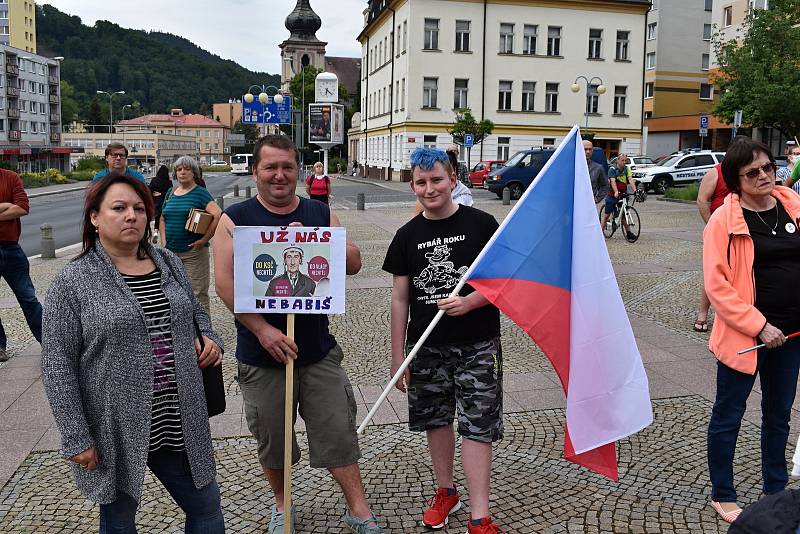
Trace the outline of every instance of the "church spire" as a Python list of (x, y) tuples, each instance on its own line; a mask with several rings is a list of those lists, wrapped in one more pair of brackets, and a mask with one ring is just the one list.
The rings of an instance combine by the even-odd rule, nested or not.
[(310, 41), (318, 41), (315, 32), (321, 27), (322, 23), (321, 19), (311, 8), (309, 0), (298, 0), (294, 9), (287, 17), (285, 21), (285, 26), (291, 33), (289, 40)]

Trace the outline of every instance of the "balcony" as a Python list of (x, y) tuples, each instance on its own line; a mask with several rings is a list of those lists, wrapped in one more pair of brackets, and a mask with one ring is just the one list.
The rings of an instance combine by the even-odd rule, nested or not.
[(50, 141), (54, 143), (59, 143), (61, 138), (60, 133), (58, 132), (51, 132), (50, 135)]
[(59, 102), (59, 100), (58, 95), (51, 95), (53, 94), (49, 95), (49, 103), (52, 104), (58, 104)]
[(20, 112), (19, 108), (9, 107), (7, 111), (7, 117), (13, 119), (18, 119), (20, 116)]
[(50, 75), (48, 77), (48, 83), (51, 85), (59, 85), (59, 80), (58, 76)]
[(14, 98), (19, 97), (20, 93), (20, 91), (18, 87), (7, 86), (7, 95)]
[(17, 65), (11, 64), (6, 64), (6, 73), (10, 75), (11, 76), (18, 76), (19, 72), (19, 68)]
[(21, 132), (18, 130), (9, 130), (8, 135), (9, 140), (18, 141), (20, 140), (21, 136)]
[(56, 113), (50, 113), (49, 118), (50, 123), (52, 124), (56, 124), (60, 122), (60, 115)]

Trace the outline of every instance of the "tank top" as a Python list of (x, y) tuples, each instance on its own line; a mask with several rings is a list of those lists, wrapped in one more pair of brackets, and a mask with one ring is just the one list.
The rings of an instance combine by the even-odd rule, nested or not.
[[(256, 197), (229, 207), (224, 211), (236, 226), (286, 226), (294, 222), (301, 222), (304, 226), (319, 227), (330, 226), (330, 211), (328, 206), (320, 202), (298, 197), (300, 202), (297, 208), (289, 214), (278, 214), (271, 212), (261, 204)], [(295, 319), (295, 342), (298, 347), (298, 357), (294, 365), (301, 367), (316, 363), (323, 359), (336, 344), (336, 339), (330, 334), (327, 315), (311, 314), (296, 314)], [(284, 364), (277, 362), (261, 345), (255, 335), (239, 322), (235, 321), (237, 336), (236, 359), (242, 363), (260, 367), (283, 367)], [(260, 314), (271, 325), (286, 334), (286, 314)]]
[(710, 208), (711, 214), (722, 205), (725, 197), (730, 192), (724, 180), (721, 168), (721, 164), (716, 164), (714, 168), (717, 173), (717, 183), (711, 199)]

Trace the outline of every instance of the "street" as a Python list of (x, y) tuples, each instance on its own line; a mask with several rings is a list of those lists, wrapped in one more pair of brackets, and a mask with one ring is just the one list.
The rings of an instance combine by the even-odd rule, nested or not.
[[(22, 219), (22, 234), (20, 243), (27, 256), (41, 254), (41, 237), (40, 226), (45, 223), (51, 224), (57, 249), (77, 243), (81, 241), (81, 220), (83, 207), (84, 191), (75, 191), (30, 198), (30, 213)], [(356, 209), (358, 193), (364, 193), (367, 205), (372, 208), (385, 207), (400, 203), (413, 205), (414, 199), (408, 184), (394, 183), (386, 186), (352, 181), (348, 179), (334, 179), (332, 187), (334, 195), (333, 210)], [(231, 194), (234, 186), (238, 184), (240, 188), (240, 195), (244, 197), (246, 186), (253, 186), (252, 190), (255, 195), (255, 188), (250, 176), (235, 176), (228, 173), (206, 173), (204, 177), (209, 191), (215, 198)], [(481, 189), (471, 189), (476, 201), (493, 200), (499, 203), (494, 194)], [(35, 195), (37, 189), (31, 189), (27, 193)]]

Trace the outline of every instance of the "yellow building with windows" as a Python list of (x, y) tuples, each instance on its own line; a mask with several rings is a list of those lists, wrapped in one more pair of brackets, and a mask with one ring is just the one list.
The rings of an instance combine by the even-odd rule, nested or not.
[(0, 0), (0, 43), (32, 53), (37, 53), (36, 40), (36, 15), (35, 2), (31, 0)]

